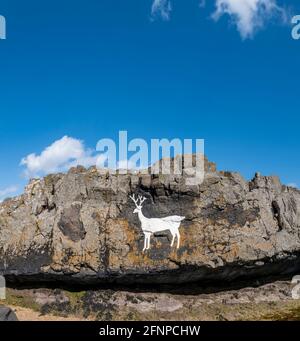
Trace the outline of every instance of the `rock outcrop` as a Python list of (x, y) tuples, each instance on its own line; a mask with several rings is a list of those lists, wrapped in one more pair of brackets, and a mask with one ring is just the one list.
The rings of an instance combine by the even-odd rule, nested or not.
[(9, 308), (4, 306), (0, 305), (0, 322), (9, 321), (18, 321), (16, 314)]
[[(6, 201), (0, 205), (0, 272), (10, 281), (46, 281), (59, 280), (63, 282), (85, 284), (116, 283), (126, 284), (139, 283), (179, 283), (199, 281), (203, 283), (212, 281), (222, 283), (239, 279), (290, 274), (300, 271), (300, 191), (282, 185), (276, 176), (267, 177), (257, 174), (250, 183), (235, 172), (217, 172), (214, 165), (206, 161), (205, 181), (199, 186), (187, 186), (185, 180), (189, 170), (184, 170), (182, 175), (150, 175), (136, 174), (120, 175), (100, 174), (96, 168), (85, 169), (81, 167), (73, 168), (66, 174), (50, 175), (42, 179), (31, 180), (23, 195)], [(137, 215), (133, 214), (135, 205), (128, 197), (132, 192), (147, 197), (142, 210), (146, 217), (163, 217), (173, 215), (186, 216), (180, 227), (181, 245), (179, 249), (170, 246), (171, 235), (161, 232), (151, 239), (151, 248), (143, 253), (144, 236)]]

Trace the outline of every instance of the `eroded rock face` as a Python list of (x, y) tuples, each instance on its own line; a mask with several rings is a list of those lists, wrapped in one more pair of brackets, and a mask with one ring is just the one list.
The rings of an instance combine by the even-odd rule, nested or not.
[[(0, 274), (4, 274), (9, 280), (56, 280), (79, 283), (175, 283), (195, 281), (230, 281), (240, 278), (288, 274), (300, 270), (300, 191), (282, 185), (277, 177), (265, 177), (258, 174), (249, 183), (236, 173), (216, 171), (214, 164), (206, 162), (205, 180), (200, 186), (186, 186), (184, 171), (182, 176), (168, 175), (151, 176), (138, 174), (118, 175), (102, 175), (94, 168), (86, 169), (79, 167), (64, 174), (51, 175), (39, 180), (32, 180), (22, 196), (2, 203), (0, 207)], [(143, 253), (144, 236), (137, 215), (133, 213), (135, 207), (129, 196), (132, 192), (147, 197), (142, 210), (146, 217), (163, 217), (173, 215), (186, 216), (180, 227), (181, 248), (170, 247), (171, 236), (167, 233), (160, 233), (151, 239), (151, 249)]]

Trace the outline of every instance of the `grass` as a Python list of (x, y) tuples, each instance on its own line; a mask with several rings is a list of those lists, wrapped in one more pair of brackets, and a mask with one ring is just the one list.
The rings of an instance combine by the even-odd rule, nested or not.
[(32, 297), (21, 294), (16, 293), (14, 290), (8, 289), (6, 291), (6, 299), (4, 300), (0, 300), (0, 304), (6, 305), (9, 306), (16, 306), (30, 309), (34, 311), (39, 312), (41, 307), (38, 303), (36, 303)]

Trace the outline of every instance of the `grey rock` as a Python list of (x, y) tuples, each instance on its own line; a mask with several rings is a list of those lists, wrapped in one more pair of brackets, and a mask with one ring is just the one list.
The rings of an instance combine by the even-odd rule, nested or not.
[(18, 321), (16, 314), (9, 308), (4, 306), (1, 306), (0, 304), (0, 322), (9, 321)]
[[(10, 281), (58, 281), (83, 284), (118, 283), (125, 284), (144, 283), (225, 282), (248, 278), (285, 275), (295, 273), (300, 270), (300, 190), (281, 185), (278, 177), (268, 177), (258, 174), (249, 182), (236, 172), (218, 172), (214, 164), (206, 161), (205, 181), (200, 186), (186, 186), (187, 171), (183, 175), (115, 174), (102, 174), (95, 168), (86, 169), (82, 167), (73, 168), (66, 174), (57, 174), (33, 180), (27, 186), (23, 195), (4, 202), (0, 205), (0, 272)], [(142, 254), (144, 236), (137, 216), (133, 214), (134, 205), (128, 196), (132, 193), (144, 195), (148, 200), (144, 203), (143, 212), (147, 217), (159, 217), (178, 215), (187, 217), (180, 227), (182, 241), (179, 249), (169, 247), (171, 236), (167, 233), (157, 234), (151, 241), (151, 249)]]

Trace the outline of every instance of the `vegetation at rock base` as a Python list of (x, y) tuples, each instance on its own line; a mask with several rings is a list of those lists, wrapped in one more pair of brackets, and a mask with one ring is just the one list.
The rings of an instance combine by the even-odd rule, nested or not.
[(300, 300), (294, 300), (289, 296), (290, 288), (290, 282), (276, 282), (256, 288), (247, 288), (207, 294), (191, 295), (183, 295), (163, 293), (156, 293), (103, 290), (73, 291), (58, 289), (7, 289), (7, 300), (0, 302), (9, 307), (19, 307), (26, 308), (38, 313), (40, 317), (47, 320), (47, 316), (57, 316), (57, 319), (70, 318), (108, 321), (113, 320), (126, 320), (130, 321), (143, 320), (190, 320), (198, 321), (213, 320), (217, 321), (252, 320), (264, 320), (291, 321), (300, 320)]

